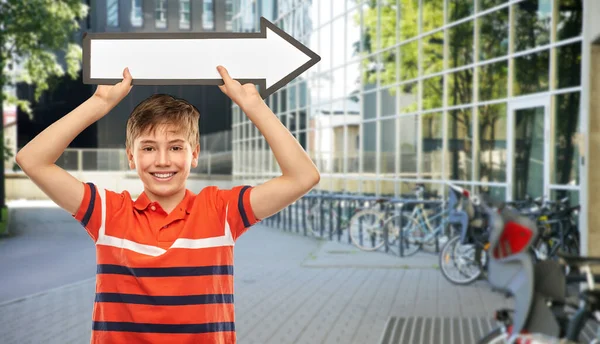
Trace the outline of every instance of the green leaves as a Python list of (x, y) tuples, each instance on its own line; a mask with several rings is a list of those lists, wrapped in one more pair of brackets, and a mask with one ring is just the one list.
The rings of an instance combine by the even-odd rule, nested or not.
[[(0, 77), (0, 87), (4, 85), (8, 76), (5, 66), (22, 66), (21, 72), (17, 67), (17, 72), (10, 76), (13, 82), (22, 81), (36, 86), (34, 95), (36, 102), (43, 92), (49, 89), (51, 79), (64, 76), (66, 66), (66, 73), (73, 79), (77, 78), (81, 65), (82, 54), (81, 47), (75, 43), (75, 34), (80, 28), (79, 21), (86, 17), (88, 12), (88, 7), (79, 0), (6, 0), (0, 2), (0, 27), (4, 28), (0, 33), (0, 74), (4, 74), (4, 78)], [(22, 100), (18, 102), (22, 109), (28, 108)], [(11, 99), (12, 103), (16, 103), (15, 99)]]

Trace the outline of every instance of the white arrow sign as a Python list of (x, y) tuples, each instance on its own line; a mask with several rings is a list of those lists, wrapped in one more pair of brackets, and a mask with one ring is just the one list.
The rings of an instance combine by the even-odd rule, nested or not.
[(219, 64), (226, 67), (231, 77), (243, 83), (251, 82), (260, 86), (260, 94), (264, 99), (320, 61), (320, 57), (315, 53), (263, 17), (261, 21), (261, 33), (223, 33), (213, 32), (191, 33), (93, 33), (85, 34), (83, 41), (83, 80), (85, 84), (114, 84), (122, 80), (123, 69), (128, 66), (133, 78), (133, 85), (222, 85), (222, 80), (216, 68)]

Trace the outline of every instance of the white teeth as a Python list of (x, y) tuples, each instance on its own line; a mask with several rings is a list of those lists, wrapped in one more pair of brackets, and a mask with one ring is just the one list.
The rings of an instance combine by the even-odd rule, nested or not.
[(176, 173), (153, 173), (154, 176), (158, 178), (169, 178), (175, 174)]

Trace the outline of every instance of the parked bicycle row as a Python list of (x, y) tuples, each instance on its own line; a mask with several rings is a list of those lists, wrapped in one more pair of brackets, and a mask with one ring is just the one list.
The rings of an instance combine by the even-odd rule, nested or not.
[[(441, 199), (423, 200), (424, 186), (418, 185), (412, 198), (399, 198), (344, 194), (318, 193), (309, 194), (274, 216), (266, 220), (266, 224), (286, 230), (294, 231), (321, 239), (344, 241), (366, 251), (382, 250), (386, 252), (393, 252), (396, 248), (400, 256), (412, 255), (425, 245), (433, 247), (439, 252), (444, 225), (444, 221), (447, 213), (444, 209), (444, 203)], [(403, 238), (402, 226), (407, 223), (421, 226), (426, 226), (428, 234), (424, 236), (419, 236), (416, 241)]]
[[(513, 298), (515, 303), (514, 309), (500, 309), (493, 315), (500, 326), (481, 338), (480, 343), (600, 343), (600, 293), (596, 286), (600, 276), (592, 274), (591, 265), (600, 265), (600, 258), (579, 256), (579, 231), (577, 225), (578, 206), (571, 206), (568, 199), (552, 201), (532, 198), (493, 206), (485, 197), (472, 195), (466, 190), (448, 183), (448, 200), (427, 200), (423, 198), (424, 186), (416, 185), (414, 198), (402, 199), (355, 195), (323, 194), (308, 195), (276, 216), (266, 220), (267, 224), (325, 239), (347, 241), (364, 250), (390, 249), (396, 246), (401, 255), (412, 255), (425, 245), (444, 245), (439, 253), (440, 269), (445, 278), (454, 284), (465, 285), (482, 278), (487, 279), (493, 289)], [(581, 289), (575, 286), (586, 283)]]
[[(450, 211), (452, 217), (463, 217), (463, 222), (447, 221), (451, 238), (443, 248), (439, 256), (439, 263), (441, 271), (446, 279), (455, 284), (469, 284), (484, 276), (487, 269), (488, 254), (491, 224), (479, 197), (470, 196), (464, 189), (451, 185), (451, 195), (460, 200)], [(577, 256), (579, 252), (579, 232), (577, 224), (577, 217), (579, 210), (579, 206), (570, 206), (568, 197), (557, 201), (527, 198), (526, 200), (504, 203), (504, 207), (510, 207), (523, 216), (533, 221), (536, 225), (539, 233), (532, 247), (532, 251), (538, 260), (557, 259), (559, 252)]]

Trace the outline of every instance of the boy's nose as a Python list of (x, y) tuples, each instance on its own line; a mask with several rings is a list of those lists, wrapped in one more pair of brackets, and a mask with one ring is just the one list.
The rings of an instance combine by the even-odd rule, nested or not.
[(158, 166), (170, 165), (170, 160), (168, 152), (159, 152), (155, 161), (155, 164)]

